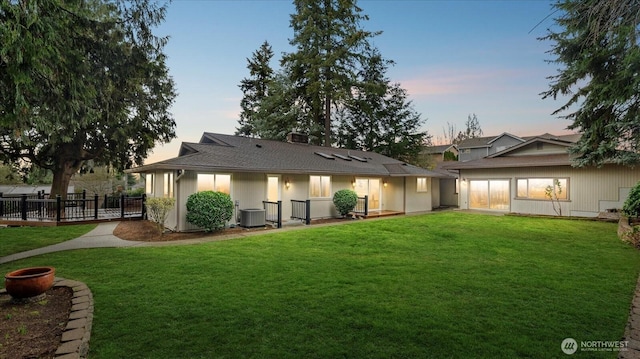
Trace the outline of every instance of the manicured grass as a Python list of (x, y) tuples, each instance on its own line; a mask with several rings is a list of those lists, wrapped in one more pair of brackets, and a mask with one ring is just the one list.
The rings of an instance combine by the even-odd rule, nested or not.
[[(0, 266), (1, 272), (27, 265), (54, 265), (59, 276), (86, 282), (94, 293), (95, 307), (90, 358), (382, 358), (464, 358), (565, 357), (559, 347), (563, 339), (613, 341), (622, 338), (640, 266), (640, 253), (616, 238), (616, 224), (579, 221), (490, 216), (450, 212), (301, 230), (191, 246), (87, 250), (54, 253)], [(575, 356), (616, 357), (616, 353), (580, 353)]]
[(53, 227), (16, 227), (0, 228), (0, 257), (6, 256), (12, 254), (63, 242), (80, 236), (87, 233), (96, 227), (95, 223), (86, 225), (73, 225)]

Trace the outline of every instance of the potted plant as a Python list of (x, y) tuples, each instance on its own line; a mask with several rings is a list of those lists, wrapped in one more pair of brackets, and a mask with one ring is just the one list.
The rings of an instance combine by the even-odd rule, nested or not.
[(17, 299), (24, 299), (38, 296), (44, 293), (52, 287), (55, 275), (55, 267), (30, 267), (20, 269), (10, 272), (5, 275), (5, 288), (8, 294)]

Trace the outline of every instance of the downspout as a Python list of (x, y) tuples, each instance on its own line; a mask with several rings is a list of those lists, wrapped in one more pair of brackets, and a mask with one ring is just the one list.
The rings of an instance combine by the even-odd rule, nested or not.
[[(186, 171), (184, 169), (180, 169), (176, 171), (178, 172), (178, 174), (175, 179), (174, 182), (175, 183), (174, 188), (174, 195), (177, 199), (181, 198), (180, 194), (180, 190), (179, 181)], [(180, 208), (181, 208), (180, 204), (176, 202), (176, 214), (175, 223), (176, 221), (175, 231), (179, 231), (178, 230), (180, 223), (180, 217), (181, 219), (180, 212), (181, 214)]]

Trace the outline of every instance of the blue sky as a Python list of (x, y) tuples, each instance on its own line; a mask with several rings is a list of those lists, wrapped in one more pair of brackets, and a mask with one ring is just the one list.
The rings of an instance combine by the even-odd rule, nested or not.
[[(426, 120), (424, 128), (436, 138), (441, 136), (448, 123), (455, 124), (460, 131), (469, 114), (476, 113), (485, 135), (496, 135), (506, 132), (524, 136), (548, 132), (558, 134), (566, 133), (569, 122), (550, 114), (564, 103), (548, 99), (543, 101), (539, 94), (549, 88), (548, 76), (556, 74), (558, 65), (546, 63), (551, 43), (537, 40), (554, 24), (552, 18), (544, 19), (552, 12), (551, 1), (537, 0), (468, 1), (406, 0), (360, 0), (358, 4), (370, 19), (360, 25), (367, 30), (384, 32), (372, 40), (385, 57), (396, 62), (388, 72), (388, 77), (407, 89), (415, 109)], [(169, 6), (165, 21), (155, 33), (171, 37), (165, 49), (171, 74), (175, 81), (179, 95), (172, 109), (177, 125), (176, 130), (178, 137), (169, 144), (158, 146), (145, 162), (149, 163), (177, 156), (180, 142), (197, 142), (204, 131), (231, 134), (235, 133), (242, 95), (238, 85), (248, 74), (246, 59), (266, 40), (272, 45), (275, 54), (272, 67), (277, 68), (282, 53), (293, 51), (288, 42), (293, 33), (289, 26), (290, 15), (294, 9), (291, 1), (285, 0), (175, 0)]]

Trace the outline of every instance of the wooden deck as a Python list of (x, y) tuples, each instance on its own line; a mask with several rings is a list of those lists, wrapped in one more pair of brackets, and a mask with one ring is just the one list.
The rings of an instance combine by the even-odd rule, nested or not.
[(374, 218), (390, 216), (402, 215), (406, 213), (405, 212), (399, 211), (381, 210), (377, 210), (379, 211), (369, 211), (367, 215), (365, 215), (361, 213), (356, 214), (356, 216), (364, 218)]

